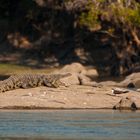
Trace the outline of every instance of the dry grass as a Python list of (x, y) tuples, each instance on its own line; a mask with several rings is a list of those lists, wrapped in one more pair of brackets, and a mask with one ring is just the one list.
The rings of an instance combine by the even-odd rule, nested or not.
[(53, 68), (45, 69), (46, 68), (42, 69), (32, 68), (24, 66), (17, 65), (11, 64), (0, 64), (0, 75), (8, 75), (20, 73), (49, 73), (55, 70), (57, 69), (55, 68)]

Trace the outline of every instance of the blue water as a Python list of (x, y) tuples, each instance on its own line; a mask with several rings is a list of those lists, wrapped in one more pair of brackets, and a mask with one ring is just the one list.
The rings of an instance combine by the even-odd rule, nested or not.
[(140, 140), (140, 112), (130, 112), (126, 111), (124, 112), (114, 111), (102, 110), (98, 111), (88, 110), (53, 110), (43, 111), (39, 110), (33, 111), (28, 110), (20, 111), (10, 110), (12, 111), (0, 110), (0, 139), (10, 140), (13, 139), (29, 139), (34, 140), (51, 139), (78, 140), (76, 139), (83, 140), (113, 140)]

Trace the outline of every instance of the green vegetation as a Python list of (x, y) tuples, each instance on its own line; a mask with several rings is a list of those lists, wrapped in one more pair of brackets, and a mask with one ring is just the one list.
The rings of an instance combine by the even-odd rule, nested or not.
[[(80, 25), (86, 26), (90, 28), (94, 27), (98, 24), (100, 25), (103, 20), (108, 20), (106, 21), (111, 22), (117, 25), (116, 26), (116, 27), (123, 24), (126, 25), (126, 29), (129, 26), (133, 26), (140, 27), (140, 4), (136, 2), (134, 2), (128, 6), (124, 5), (123, 1), (120, 2), (122, 3), (115, 2), (111, 2), (113, 3), (108, 4), (104, 1), (103, 1), (98, 0), (94, 3), (90, 1), (87, 5), (86, 10), (88, 11), (81, 13), (79, 23), (80, 21)], [(102, 20), (101, 18), (102, 16)]]
[(96, 29), (94, 30), (98, 29), (97, 26), (100, 25), (99, 18), (98, 17), (100, 13), (100, 9), (95, 5), (91, 2), (89, 2), (86, 7), (87, 12), (82, 12), (80, 16), (79, 17), (79, 23), (81, 26), (85, 26), (89, 28), (91, 30)]

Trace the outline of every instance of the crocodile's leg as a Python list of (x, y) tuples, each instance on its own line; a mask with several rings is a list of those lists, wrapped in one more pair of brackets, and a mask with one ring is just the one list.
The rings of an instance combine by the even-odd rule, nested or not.
[(26, 83), (22, 83), (21, 88), (26, 89), (31, 87)]
[(38, 86), (42, 86), (43, 84), (43, 80), (41, 80), (39, 79), (37, 84)]
[(3, 83), (0, 87), (0, 92), (5, 92), (6, 91), (4, 86)]
[(14, 89), (17, 89), (21, 87), (22, 86), (22, 82), (21, 81), (17, 81), (14, 85)]
[(65, 86), (66, 85), (59, 80), (47, 81), (49, 80), (44, 80), (44, 85), (50, 87), (57, 88), (61, 86)]
[(59, 80), (54, 81), (52, 82), (52, 86), (56, 88), (62, 86), (66, 86), (65, 83), (64, 83)]
[(38, 79), (36, 78), (37, 79), (33, 79), (32, 83), (32, 87), (38, 87)]
[(52, 83), (47, 80), (44, 80), (43, 82), (44, 86), (51, 87), (52, 87)]

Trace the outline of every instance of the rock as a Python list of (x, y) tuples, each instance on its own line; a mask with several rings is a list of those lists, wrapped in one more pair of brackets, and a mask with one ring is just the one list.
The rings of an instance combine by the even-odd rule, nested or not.
[(92, 80), (88, 77), (92, 77), (92, 78), (96, 76), (98, 76), (97, 71), (95, 69), (91, 69), (87, 70), (82, 64), (78, 63), (72, 63), (72, 64), (64, 66), (63, 68), (59, 70), (59, 72), (57, 70), (57, 73), (71, 73), (73, 75), (68, 77), (67, 77), (61, 80), (63, 82), (67, 85), (86, 85), (91, 86), (95, 85), (95, 82), (91, 81)]
[(78, 63), (74, 63), (67, 65), (63, 67), (60, 71), (60, 72), (64, 73), (68, 72), (73, 73), (81, 73), (84, 69), (85, 71), (85, 68), (82, 64)]
[(126, 79), (121, 82), (120, 83), (121, 86), (131, 88), (140, 88), (140, 73), (134, 73), (130, 75), (125, 78)]
[(104, 86), (111, 86), (109, 87), (114, 86), (118, 86), (118, 83), (113, 81), (104, 81), (99, 83)]
[(140, 88), (140, 77), (135, 79), (134, 79), (132, 83), (134, 84), (135, 88)]
[(79, 73), (78, 78), (80, 82), (80, 85), (85, 85), (83, 84), (87, 83), (91, 82), (91, 79), (88, 77), (82, 74), (80, 74)]
[(113, 108), (114, 109), (121, 109), (119, 110), (127, 109), (136, 110), (137, 108), (136, 104), (132, 97), (125, 97), (121, 99)]
[(93, 86), (98, 86), (98, 83), (94, 81), (90, 81), (92, 80), (88, 77), (82, 74), (76, 73), (71, 73), (72, 75), (68, 77), (67, 77), (60, 80), (65, 83), (67, 85), (78, 85)]
[(65, 84), (69, 86), (70, 85), (80, 85), (80, 83), (79, 76), (78, 76), (81, 71), (85, 70), (85, 68), (82, 64), (78, 63), (73, 63), (68, 65), (67, 65), (62, 68), (62, 69), (54, 71), (53, 74), (58, 74), (71, 73), (71, 76), (66, 77), (61, 79), (61, 81), (65, 83)]
[(98, 75), (98, 74), (97, 70), (93, 68), (89, 69), (83, 66), (82, 64), (78, 63), (73, 63), (68, 65), (67, 65), (63, 67), (60, 71), (60, 72), (64, 73), (68, 72), (73, 73), (79, 73), (83, 75), (85, 75), (89, 77), (97, 77)]
[(131, 79), (131, 80), (136, 78), (140, 78), (140, 72), (136, 72), (138, 73), (133, 73), (127, 76), (126, 79)]
[(91, 86), (97, 86), (95, 87), (99, 86), (97, 82), (93, 81), (90, 81), (92, 80), (88, 77), (82, 74), (79, 74), (78, 77), (80, 84), (80, 85)]
[(93, 69), (82, 70), (81, 73), (82, 74), (92, 78), (98, 77), (99, 76), (97, 70), (92, 68)]

